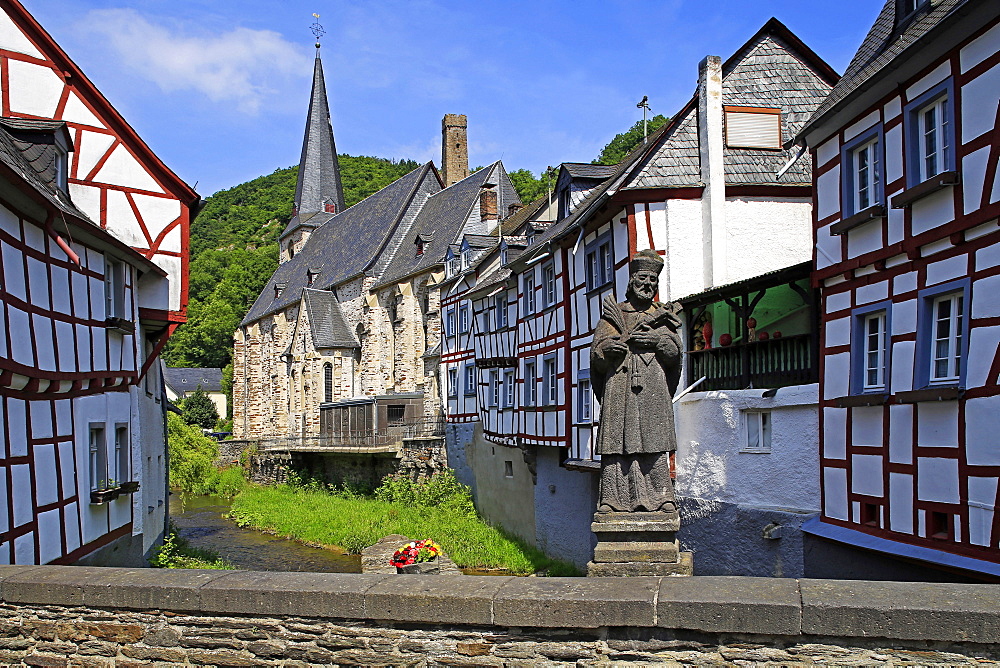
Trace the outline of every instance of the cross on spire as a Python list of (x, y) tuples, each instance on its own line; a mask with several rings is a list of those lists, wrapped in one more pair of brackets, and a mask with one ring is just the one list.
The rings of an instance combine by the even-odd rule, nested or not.
[(316, 20), (311, 24), (310, 29), (313, 34), (316, 41), (315, 45), (317, 49), (320, 48), (320, 39), (326, 32), (322, 25), (319, 21), (320, 15), (316, 13), (311, 14)]

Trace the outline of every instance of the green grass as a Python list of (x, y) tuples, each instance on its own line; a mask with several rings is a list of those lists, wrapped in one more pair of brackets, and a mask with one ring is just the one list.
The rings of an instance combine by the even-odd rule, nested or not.
[(433, 506), (382, 500), (350, 494), (332, 494), (326, 491), (284, 485), (276, 487), (248, 487), (234, 499), (230, 515), (237, 524), (271, 531), (306, 542), (339, 546), (355, 554), (389, 534), (402, 534), (414, 539), (429, 538), (440, 544), (445, 552), (460, 568), (502, 569), (515, 574), (528, 574), (544, 570), (549, 575), (580, 575), (574, 566), (547, 557), (536, 549), (486, 523), (472, 512), (463, 512), (461, 504), (445, 503)]
[(210, 569), (227, 570), (236, 569), (234, 565), (220, 558), (218, 554), (204, 549), (191, 547), (187, 541), (179, 536), (172, 524), (163, 544), (149, 561), (152, 568), (191, 569)]

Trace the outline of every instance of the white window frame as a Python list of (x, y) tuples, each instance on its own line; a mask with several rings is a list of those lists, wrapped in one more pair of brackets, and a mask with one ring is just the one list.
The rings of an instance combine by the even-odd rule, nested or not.
[[(931, 301), (928, 380), (930, 385), (953, 385), (960, 382), (962, 371), (963, 336), (965, 296), (964, 291), (957, 291), (934, 296)], [(940, 307), (948, 303), (949, 314), (942, 319), (940, 312)], [(943, 373), (939, 373), (944, 362)], [(943, 324), (945, 331), (940, 331)]]
[(454, 367), (452, 367), (447, 370), (448, 380), (448, 387), (447, 389), (449, 397), (457, 397), (458, 395), (459, 376), (458, 369)]
[(108, 466), (106, 432), (106, 427), (104, 423), (90, 423), (88, 431), (88, 461), (90, 490), (95, 491), (106, 488), (109, 477)]
[(105, 259), (105, 294), (106, 318), (119, 318), (126, 319), (125, 306), (125, 280), (126, 264), (106, 254)]
[(529, 272), (525, 274), (523, 280), (525, 313), (530, 315), (536, 312), (535, 278), (533, 267)]
[(861, 319), (863, 343), (862, 348), (862, 391), (868, 392), (884, 390), (886, 386), (885, 374), (886, 370), (887, 336), (886, 326), (888, 321), (884, 310), (865, 314)]
[(744, 414), (744, 446), (740, 452), (764, 454), (772, 452), (773, 416), (770, 410), (746, 410)]
[(131, 469), (131, 445), (129, 435), (129, 427), (128, 423), (116, 423), (115, 427), (114, 440), (116, 469), (115, 473), (116, 479), (119, 485), (124, 482), (130, 481)]
[(464, 392), (465, 396), (474, 396), (476, 393), (476, 367), (475, 363), (466, 363), (464, 367)]
[(524, 377), (523, 381), (524, 387), (524, 406), (535, 406), (537, 403), (537, 362), (534, 360), (524, 362)]
[(578, 423), (591, 423), (593, 418), (592, 412), (593, 401), (590, 377), (578, 379), (577, 391), (578, 397)]
[(502, 408), (513, 408), (516, 402), (515, 391), (515, 371), (512, 369), (505, 369), (503, 372), (502, 384), (503, 382), (502, 399)]
[(852, 149), (850, 153), (852, 174), (853, 178), (851, 194), (855, 213), (880, 203), (880, 161), (880, 135), (875, 135), (860, 145)]
[(458, 330), (460, 334), (468, 333), (470, 324), (469, 317), (469, 308), (468, 304), (463, 304), (459, 307), (458, 322)]
[(495, 369), (491, 369), (489, 373), (489, 381), (490, 397), (489, 406), (494, 407), (499, 407), (501, 402), (501, 382), (499, 372)]
[(506, 290), (504, 291), (495, 296), (495, 320), (497, 330), (508, 327), (508, 302)]
[[(944, 93), (914, 112), (916, 124), (918, 181), (922, 182), (947, 170), (950, 164), (950, 152), (954, 149), (949, 145), (950, 135), (950, 114), (948, 93)], [(928, 115), (934, 113), (934, 119), (928, 119)]]
[(558, 360), (554, 354), (549, 356), (543, 357), (542, 364), (543, 403), (546, 405), (556, 405), (558, 397)]
[(451, 337), (455, 335), (456, 325), (456, 316), (454, 308), (449, 308), (445, 314), (445, 333), (446, 337)]
[(555, 263), (547, 263), (542, 268), (542, 293), (544, 309), (555, 305), (557, 299)]

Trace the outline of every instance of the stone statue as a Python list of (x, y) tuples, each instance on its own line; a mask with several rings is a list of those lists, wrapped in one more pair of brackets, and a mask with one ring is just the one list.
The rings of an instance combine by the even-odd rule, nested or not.
[(598, 513), (625, 512), (661, 512), (676, 516), (676, 507), (670, 473), (670, 452), (676, 450), (672, 397), (679, 379), (681, 346), (679, 306), (654, 301), (663, 260), (654, 250), (643, 250), (630, 261), (630, 278), (625, 302), (616, 303), (611, 295), (602, 303), (602, 316), (596, 328), (591, 349), (591, 374), (594, 391), (602, 407), (596, 450), (601, 456)]

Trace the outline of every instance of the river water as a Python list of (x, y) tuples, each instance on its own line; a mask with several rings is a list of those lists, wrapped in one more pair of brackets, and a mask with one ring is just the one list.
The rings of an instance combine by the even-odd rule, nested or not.
[(225, 516), (229, 510), (229, 498), (172, 493), (169, 502), (170, 516), (180, 536), (188, 541), (192, 547), (211, 550), (240, 569), (262, 571), (337, 572), (361, 573), (361, 555), (350, 555), (336, 550), (313, 547), (251, 529), (239, 527)]

